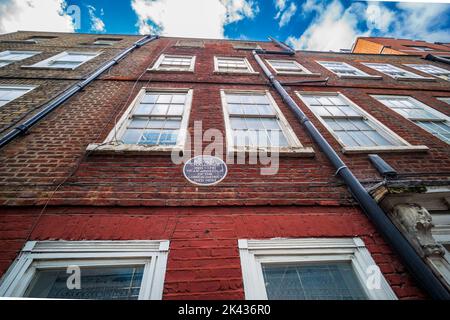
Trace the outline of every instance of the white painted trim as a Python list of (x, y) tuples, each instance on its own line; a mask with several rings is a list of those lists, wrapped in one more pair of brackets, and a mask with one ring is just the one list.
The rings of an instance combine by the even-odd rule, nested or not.
[(450, 97), (437, 97), (436, 99), (441, 101), (449, 105), (450, 105)]
[(17, 85), (12, 86), (10, 85), (1, 85), (0, 83), (0, 89), (13, 90), (26, 90), (24, 93), (15, 99), (7, 101), (6, 103), (2, 104), (2, 101), (0, 101), (0, 108), (10, 103), (15, 100), (20, 98), (27, 94), (31, 91), (37, 88), (39, 86), (35, 86)]
[(244, 285), (245, 296), (247, 300), (268, 300), (262, 269), (262, 264), (267, 263), (302, 263), (309, 262), (346, 261), (351, 262), (355, 272), (368, 298), (372, 300), (394, 300), (398, 299), (382, 274), (381, 275), (381, 289), (369, 289), (367, 286), (369, 274), (367, 272), (368, 268), (376, 265), (369, 252), (360, 238), (337, 238), (333, 239), (319, 238), (310, 238), (308, 239), (281, 239), (259, 240), (239, 240), (239, 246)]
[[(73, 51), (65, 51), (61, 53), (44, 60), (37, 63), (33, 65), (27, 66), (23, 66), (21, 67), (28, 68), (32, 68), (53, 69), (61, 69), (74, 70), (89, 61), (97, 57), (103, 53), (100, 51), (93, 52)], [(54, 61), (69, 54), (77, 54), (89, 56), (89, 58), (85, 60), (76, 66), (71, 68), (64, 67), (58, 66), (52, 66), (50, 63)]]
[[(1, 68), (14, 63), (28, 59), (34, 56), (43, 53), (39, 51), (31, 51), (13, 50), (8, 50), (0, 52), (0, 61), (2, 61), (7, 64), (0, 67)], [(4, 59), (4, 56), (6, 56), (10, 54), (29, 54), (30, 56), (24, 58), (19, 60), (14, 60)]]
[[(378, 72), (385, 74), (390, 77), (397, 80), (416, 81), (416, 80), (423, 81), (435, 81), (435, 78), (429, 77), (424, 77), (422, 76), (409, 71), (387, 63), (374, 63), (362, 62), (360, 63)], [(393, 69), (397, 69), (399, 71), (404, 72), (409, 75), (403, 77), (393, 76), (389, 74), (382, 71), (378, 70), (373, 66), (380, 65), (388, 66)]]
[[(227, 74), (259, 74), (259, 73), (255, 71), (250, 63), (246, 57), (232, 57), (218, 56), (214, 56), (214, 73)], [(223, 71), (219, 70), (219, 60), (221, 59), (234, 60), (239, 61), (243, 61), (247, 67), (247, 71)]]
[[(309, 91), (297, 91), (295, 92), (298, 97), (314, 114), (321, 123), (333, 136), (339, 143), (343, 147), (342, 151), (345, 153), (375, 152), (373, 151), (384, 152), (406, 151), (410, 150), (415, 151), (427, 151), (429, 148), (425, 146), (413, 146), (382, 123), (340, 92), (331, 92)], [(346, 146), (343, 141), (341, 141), (336, 133), (329, 126), (322, 117), (314, 112), (302, 95), (307, 95), (305, 94), (319, 96), (323, 95), (326, 96), (338, 96), (348, 102), (350, 106), (360, 113), (362, 117), (367, 118), (374, 126), (374, 128), (383, 134), (385, 138), (396, 140), (403, 145), (391, 146), (359, 147), (354, 147)]]
[[(165, 54), (161, 54), (157, 61), (156, 61), (154, 65), (149, 71), (155, 71), (174, 72), (194, 72), (195, 70), (196, 56), (188, 55), (179, 55)], [(176, 68), (169, 69), (161, 68), (161, 64), (162, 64), (165, 58), (171, 58), (190, 59), (191, 63), (189, 69), (187, 70), (181, 68), (175, 69)]]
[(51, 241), (27, 242), (21, 253), (0, 281), (0, 297), (19, 297), (23, 296), (37, 269), (58, 268), (65, 267), (69, 265), (90, 266), (135, 265), (144, 265), (144, 272), (139, 299), (162, 300), (163, 289), (168, 253), (169, 241), (155, 241)]
[[(193, 90), (186, 88), (142, 88), (136, 97), (130, 105), (102, 144), (90, 144), (87, 149), (89, 150), (101, 152), (116, 152), (159, 153), (170, 153), (175, 150), (183, 151), (187, 140), (188, 128), (193, 96)], [(176, 145), (172, 146), (156, 146), (132, 145), (122, 144), (115, 140), (115, 139), (119, 140), (124, 133), (128, 122), (131, 118), (135, 109), (136, 109), (146, 92), (153, 92), (186, 93), (186, 99), (184, 111), (182, 118)]]
[[(400, 113), (395, 109), (390, 107), (381, 100), (383, 99), (388, 99), (392, 98), (395, 99), (401, 98), (409, 100), (413, 104), (418, 106), (422, 108), (426, 111), (437, 117), (433, 121), (441, 120), (450, 126), (450, 117), (427, 105), (423, 103), (417, 99), (411, 96), (403, 95), (371, 95), (371, 97), (378, 101), (381, 104), (398, 114), (429, 134), (433, 134), (431, 132), (422, 127), (418, 125), (415, 121), (430, 122), (434, 119), (411, 119), (406, 117)], [(437, 138), (445, 142), (445, 141), (435, 136)]]
[[(343, 78), (347, 78), (351, 79), (355, 78), (362, 79), (371, 79), (378, 80), (383, 78), (381, 76), (371, 75), (345, 62), (339, 61), (315, 61), (319, 64), (324, 68), (337, 75), (338, 77)], [(327, 63), (338, 63), (343, 65), (356, 72), (357, 74), (355, 75), (341, 74), (329, 68), (325, 65)]]
[[(221, 96), (222, 107), (226, 132), (227, 146), (227, 152), (230, 154), (237, 152), (255, 152), (262, 151), (283, 153), (287, 154), (292, 153), (303, 153), (309, 155), (314, 155), (314, 150), (311, 148), (306, 148), (303, 146), (292, 128), (269, 91), (270, 90), (244, 90), (222, 89), (220, 90)], [(289, 147), (279, 148), (274, 147), (270, 148), (250, 148), (238, 147), (234, 145), (230, 120), (230, 115), (228, 112), (226, 94), (253, 94), (263, 94), (267, 96), (271, 105), (275, 112), (275, 116), (279, 121), (282, 130), (289, 144)]]
[[(296, 61), (295, 60), (281, 59), (265, 59), (265, 60), (275, 73), (281, 75), (311, 75), (320, 76), (320, 74), (314, 74), (305, 67)], [(284, 62), (282, 63), (289, 62), (294, 63), (295, 65), (298, 69), (298, 71), (293, 71), (295, 70), (289, 71), (281, 71), (277, 70), (277, 68), (273, 66), (273, 62)]]
[[(418, 71), (423, 73), (428, 74), (434, 77), (448, 81), (450, 81), (450, 70), (445, 69), (438, 67), (434, 65), (428, 64), (403, 64), (403, 65)], [(442, 76), (431, 73), (421, 69), (418, 67), (416, 66), (424, 66), (433, 68), (437, 70), (442, 73), (446, 73), (449, 74), (449, 79), (447, 79)]]

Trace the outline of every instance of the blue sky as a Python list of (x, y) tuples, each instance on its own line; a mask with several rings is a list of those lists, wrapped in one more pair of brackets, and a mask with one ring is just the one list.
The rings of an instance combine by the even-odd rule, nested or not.
[(18, 30), (29, 30), (108, 33), (131, 34), (156, 33), (169, 36), (266, 40), (268, 36), (273, 36), (288, 43), (298, 49), (319, 50), (338, 50), (342, 48), (349, 48), (357, 36), (387, 36), (437, 41), (450, 42), (450, 1), (407, 3), (403, 2), (330, 0), (180, 0), (0, 0), (0, 33), (11, 32)]

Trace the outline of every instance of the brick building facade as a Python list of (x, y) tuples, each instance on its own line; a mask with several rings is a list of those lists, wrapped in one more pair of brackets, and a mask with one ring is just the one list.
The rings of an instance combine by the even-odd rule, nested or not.
[[(3, 277), (0, 294), (4, 296), (74, 296), (57, 285), (65, 282), (63, 269), (78, 263), (92, 281), (99, 269), (113, 275), (103, 284), (112, 292), (106, 298), (177, 299), (353, 298), (372, 299), (424, 299), (430, 297), (416, 282), (398, 255), (366, 216), (328, 160), (265, 76), (250, 50), (259, 45), (261, 58), (284, 85), (289, 94), (382, 207), (445, 286), (449, 286), (448, 227), (450, 187), (449, 110), (450, 88), (447, 80), (410, 67), (425, 64), (450, 70), (444, 63), (425, 61), (420, 56), (340, 53), (301, 51), (291, 56), (273, 53), (284, 50), (277, 43), (167, 38), (162, 37), (137, 49), (0, 151), (0, 273)], [(35, 86), (33, 90), (0, 107), (1, 135), (38, 112), (46, 102), (89, 74), (140, 38), (131, 36), (108, 36), (109, 40), (92, 35), (18, 33), (0, 36), (1, 51), (36, 51), (41, 53), (0, 68), (0, 87)], [(183, 164), (174, 164), (171, 157), (172, 142), (183, 136), (193, 136), (200, 121), (202, 134), (214, 128), (224, 135), (223, 148), (230, 154), (230, 130), (236, 130), (234, 122), (244, 120), (277, 121), (287, 141), (280, 156), (277, 175), (261, 175), (261, 169), (266, 165), (229, 163), (226, 179), (212, 187), (191, 184), (183, 175)], [(135, 114), (146, 101), (153, 101), (152, 108), (166, 108), (164, 121), (178, 121), (179, 131), (161, 130), (156, 143), (152, 143), (156, 131), (147, 129), (134, 141), (138, 129), (130, 123), (135, 120), (147, 121), (147, 126), (154, 125), (154, 118)], [(101, 53), (74, 68), (24, 68), (67, 51)], [(272, 106), (273, 110), (260, 116), (232, 113), (229, 105), (237, 98), (246, 109), (253, 94), (257, 106)], [(384, 178), (369, 161), (368, 154), (378, 154), (397, 171), (396, 177)], [(373, 266), (379, 267), (382, 273), (379, 287), (369, 291), (365, 283)], [(301, 290), (295, 286), (304, 279), (316, 280)], [(337, 283), (335, 289), (325, 288), (320, 284), (331, 279)], [(56, 37), (31, 43), (29, 39), (36, 35)], [(170, 108), (184, 104), (184, 113), (171, 113)], [(94, 297), (96, 286), (83, 292), (83, 297)], [(194, 150), (193, 144), (184, 143), (181, 149), (185, 152)], [(161, 105), (152, 98), (173, 97)], [(418, 118), (407, 112), (408, 108), (420, 113)], [(125, 285), (116, 277), (134, 283)], [(290, 282), (284, 283), (281, 275), (288, 277)]]

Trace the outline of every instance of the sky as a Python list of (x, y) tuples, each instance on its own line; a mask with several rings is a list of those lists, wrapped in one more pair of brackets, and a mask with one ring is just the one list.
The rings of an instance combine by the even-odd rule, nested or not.
[(282, 41), (299, 50), (337, 51), (341, 49), (350, 49), (357, 36), (378, 36), (416, 39), (420, 40), (450, 42), (450, 0), (419, 2), (369, 1), (332, 0), (143, 0), (0, 0), (0, 34), (22, 30), (94, 33), (105, 34), (156, 34), (171, 36), (265, 40), (270, 36)]

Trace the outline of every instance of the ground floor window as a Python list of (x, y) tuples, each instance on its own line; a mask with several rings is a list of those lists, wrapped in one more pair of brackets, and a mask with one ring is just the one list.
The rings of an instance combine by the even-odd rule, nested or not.
[(251, 300), (360, 300), (378, 299), (383, 300), (396, 299), (395, 295), (371, 257), (362, 240), (358, 238), (351, 239), (284, 239), (262, 240), (240, 240), (239, 244), (246, 299)]
[(54, 299), (123, 300), (153, 299), (157, 300), (162, 298), (163, 286), (169, 245), (169, 241), (85, 241), (77, 242), (55, 241), (44, 241), (42, 242), (28, 242), (18, 258), (8, 271), (2, 280), (0, 287), (0, 296), (7, 297)]

